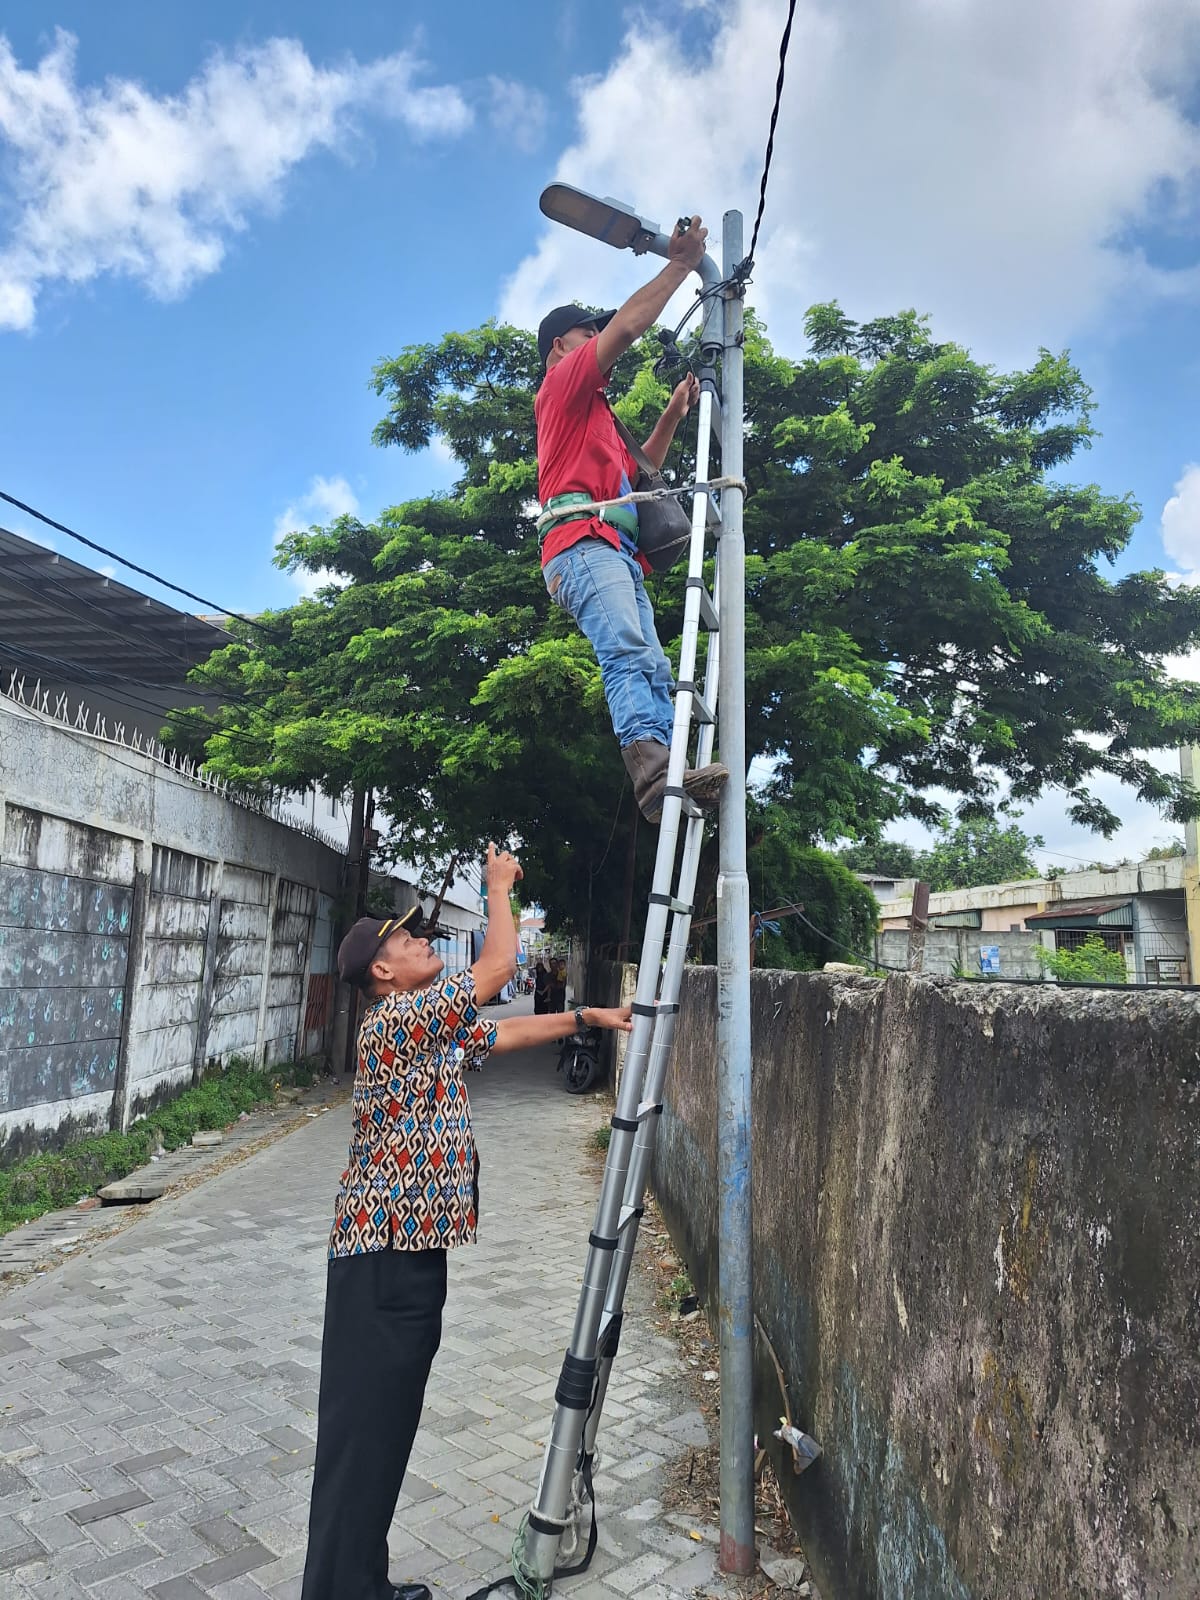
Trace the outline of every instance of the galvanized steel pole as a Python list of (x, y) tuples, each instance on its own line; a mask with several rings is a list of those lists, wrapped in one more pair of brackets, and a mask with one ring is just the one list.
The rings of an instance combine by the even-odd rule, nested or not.
[[(749, 1574), (755, 1567), (753, 1463), (754, 1457), (751, 1160), (751, 1099), (749, 905), (746, 839), (745, 616), (743, 492), (731, 487), (722, 492), (719, 556), (720, 684), (720, 757), (730, 770), (720, 809), (717, 944), (718, 976), (718, 1298), (721, 1396), (720, 1429), (720, 1566), (726, 1573)], [(722, 474), (739, 479), (743, 472), (743, 302), (741, 286), (725, 295), (722, 385)], [(743, 256), (742, 214), (731, 210), (723, 217), (723, 276), (728, 280)]]

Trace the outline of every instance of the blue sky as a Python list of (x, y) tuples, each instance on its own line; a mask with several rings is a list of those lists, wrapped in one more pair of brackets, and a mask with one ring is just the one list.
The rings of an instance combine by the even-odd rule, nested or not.
[[(562, 298), (615, 302), (640, 281), (643, 265), (544, 225), (536, 197), (552, 176), (626, 198), (654, 218), (700, 209), (718, 236), (725, 207), (753, 208), (784, 0), (650, 0), (636, 11), (567, 4), (402, 3), (209, 5), (115, 2), (25, 7), (0, 25), (0, 488), (180, 582), (237, 609), (288, 603), (297, 587), (269, 564), (276, 531), (357, 507), (361, 515), (450, 482), (446, 461), (371, 446), (380, 403), (366, 387), (375, 360), (498, 313), (529, 323)], [(1101, 438), (1072, 474), (1136, 496), (1145, 515), (1125, 565), (1161, 565), (1190, 577), (1200, 565), (1200, 360), (1200, 13), (1194, 0), (885, 0), (848, 8), (801, 0), (754, 291), (780, 350), (799, 355), (804, 306), (835, 295), (858, 317), (914, 305), (933, 314), (936, 329), (1003, 365), (1068, 345), (1095, 389)], [(1030, 818), (1064, 859), (1097, 849), (1048, 803)], [(1170, 831), (1125, 802), (1131, 851)]]

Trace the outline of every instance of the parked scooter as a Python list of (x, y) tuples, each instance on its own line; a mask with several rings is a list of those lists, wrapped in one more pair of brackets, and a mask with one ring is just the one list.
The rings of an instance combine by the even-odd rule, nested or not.
[(564, 1085), (568, 1093), (581, 1094), (593, 1087), (600, 1074), (600, 1047), (602, 1034), (599, 1028), (589, 1027), (565, 1037), (560, 1043), (557, 1070), (562, 1072)]

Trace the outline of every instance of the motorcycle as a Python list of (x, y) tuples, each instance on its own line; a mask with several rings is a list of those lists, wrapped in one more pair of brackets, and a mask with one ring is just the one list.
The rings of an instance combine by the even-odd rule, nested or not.
[(562, 1040), (559, 1047), (557, 1070), (562, 1073), (564, 1086), (568, 1093), (581, 1094), (593, 1087), (600, 1074), (600, 1051), (602, 1031), (595, 1027), (589, 1027), (573, 1033)]

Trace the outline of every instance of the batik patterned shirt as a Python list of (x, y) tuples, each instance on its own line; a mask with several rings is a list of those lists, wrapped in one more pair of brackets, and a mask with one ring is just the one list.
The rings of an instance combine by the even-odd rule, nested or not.
[(448, 1248), (474, 1241), (477, 1221), (477, 1164), (463, 1071), (482, 1065), (497, 1040), (496, 1024), (479, 1018), (472, 975), (465, 970), (415, 992), (390, 994), (369, 1006), (360, 1025), (349, 1162), (339, 1184), (329, 1254), (338, 1257), (386, 1249)]

